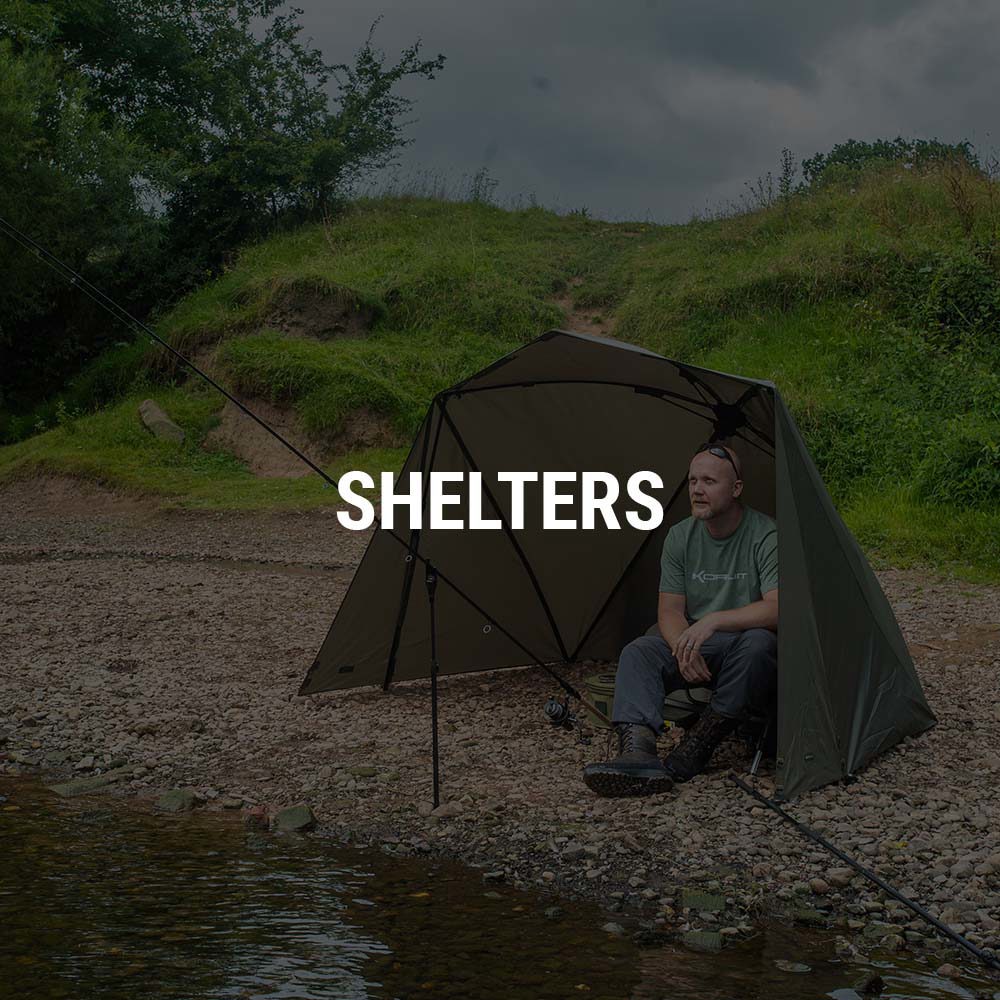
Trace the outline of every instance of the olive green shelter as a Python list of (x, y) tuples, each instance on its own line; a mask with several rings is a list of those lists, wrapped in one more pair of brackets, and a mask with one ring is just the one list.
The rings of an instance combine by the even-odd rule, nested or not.
[[(780, 596), (777, 767), (779, 794), (787, 798), (855, 773), (877, 755), (934, 723), (894, 614), (860, 547), (839, 516), (784, 401), (773, 383), (697, 368), (618, 341), (552, 330), (434, 398), (401, 471), (483, 473), (483, 516), (500, 519), (502, 530), (410, 529), (404, 517), (390, 530), (378, 526), (300, 693), (306, 694), (427, 677), (431, 671), (431, 614), (424, 567), (436, 569), (436, 653), (441, 675), (535, 664), (559, 665), (587, 659), (616, 660), (622, 647), (656, 620), (660, 548), (669, 526), (690, 514), (685, 480), (690, 457), (706, 441), (726, 440), (740, 453), (744, 468), (744, 502), (774, 517), (778, 524)], [(613, 531), (599, 516), (593, 529), (542, 530), (541, 488), (526, 489), (524, 530), (511, 529), (510, 490), (496, 475), (504, 471), (602, 471), (618, 477), (623, 495), (614, 505), (621, 528)], [(664, 520), (655, 530), (637, 530), (626, 523), (626, 510), (647, 514), (624, 494), (629, 476), (644, 469), (661, 476)], [(560, 517), (574, 517), (573, 504), (560, 509)]]

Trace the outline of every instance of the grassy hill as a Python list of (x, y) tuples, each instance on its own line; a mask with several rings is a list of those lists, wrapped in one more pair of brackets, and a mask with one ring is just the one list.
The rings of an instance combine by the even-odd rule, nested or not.
[[(190, 296), (158, 324), (158, 331), (242, 395), (281, 410), (300, 439), (332, 470), (397, 468), (432, 395), (552, 326), (608, 333), (675, 358), (775, 381), (789, 401), (842, 514), (870, 552), (895, 564), (924, 563), (975, 578), (1000, 579), (1000, 202), (997, 184), (964, 166), (920, 171), (885, 167), (847, 176), (754, 212), (674, 226), (599, 221), (540, 210), (506, 211), (486, 204), (397, 199), (359, 202), (331, 225), (307, 227), (246, 250), (224, 276)], [(157, 494), (170, 503), (203, 507), (308, 507), (337, 501), (315, 478), (260, 478), (228, 451), (202, 447), (220, 421), (222, 401), (214, 391), (172, 366), (160, 347), (128, 341), (94, 362), (41, 416), (51, 428), (0, 450), (0, 478), (51, 469)], [(137, 403), (154, 396), (188, 434), (182, 447), (155, 441), (137, 421)]]

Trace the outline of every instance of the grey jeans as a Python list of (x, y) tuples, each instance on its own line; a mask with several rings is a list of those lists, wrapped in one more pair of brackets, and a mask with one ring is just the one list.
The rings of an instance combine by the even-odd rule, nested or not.
[(702, 644), (700, 651), (712, 676), (711, 684), (690, 684), (682, 677), (675, 658), (668, 645), (659, 633), (643, 636), (628, 644), (621, 653), (615, 684), (613, 722), (644, 723), (659, 733), (664, 729), (662, 711), (665, 695), (681, 688), (710, 687), (714, 690), (709, 706), (724, 717), (744, 719), (749, 716), (768, 715), (773, 709), (777, 680), (777, 635), (768, 629), (755, 628), (740, 632), (716, 632)]

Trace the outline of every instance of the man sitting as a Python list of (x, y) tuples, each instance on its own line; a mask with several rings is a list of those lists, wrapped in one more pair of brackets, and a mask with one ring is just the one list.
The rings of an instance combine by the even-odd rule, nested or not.
[[(644, 636), (629, 643), (621, 653), (615, 684), (613, 722), (618, 738), (619, 757), (585, 767), (584, 782), (602, 796), (640, 795), (669, 790), (675, 782), (686, 781), (705, 769), (716, 747), (748, 716), (769, 714), (776, 694), (778, 601), (777, 534), (774, 520), (740, 502), (743, 485), (740, 459), (730, 447), (705, 444), (690, 462), (688, 484), (692, 515), (671, 527), (663, 544), (658, 609), (658, 634)], [(712, 687), (711, 702), (662, 764), (656, 753), (656, 736), (664, 730), (662, 711), (665, 695), (682, 687)]]

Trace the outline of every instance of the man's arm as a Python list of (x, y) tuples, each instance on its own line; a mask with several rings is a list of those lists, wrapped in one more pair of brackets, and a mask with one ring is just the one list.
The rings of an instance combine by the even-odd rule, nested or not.
[(658, 624), (661, 634), (676, 658), (682, 677), (690, 684), (705, 684), (711, 682), (711, 674), (705, 661), (696, 650), (692, 652), (690, 646), (686, 649), (680, 645), (680, 640), (689, 628), (686, 615), (686, 599), (684, 595), (660, 591), (658, 606)]
[(677, 639), (688, 626), (686, 615), (686, 598), (684, 594), (660, 592), (658, 600), (658, 625), (660, 633), (672, 651), (676, 653)]
[(765, 628), (776, 632), (778, 625), (778, 589), (775, 588), (762, 595), (762, 599), (740, 608), (710, 613), (701, 620), (716, 631), (737, 632), (755, 628)]

